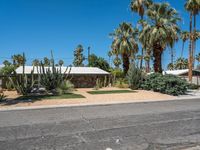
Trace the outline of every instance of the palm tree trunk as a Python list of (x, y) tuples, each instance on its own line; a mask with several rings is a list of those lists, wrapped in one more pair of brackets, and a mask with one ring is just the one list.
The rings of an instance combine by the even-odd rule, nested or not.
[(154, 45), (153, 55), (154, 57), (154, 71), (160, 73), (162, 73), (162, 56), (163, 48), (160, 46), (156, 44), (157, 45)]
[(196, 14), (194, 14), (194, 24), (193, 29), (194, 27), (193, 37), (194, 35), (193, 40), (193, 69), (195, 65), (195, 60), (196, 46), (196, 36), (195, 38), (196, 30)]
[(123, 63), (123, 70), (125, 75), (126, 75), (129, 69), (129, 63), (130, 65), (129, 58), (129, 57), (127, 53), (123, 53), (122, 55)]
[(190, 13), (190, 35), (189, 50), (189, 61), (188, 66), (189, 70), (188, 75), (189, 81), (192, 82), (192, 73), (193, 59), (192, 44), (193, 46), (192, 42), (193, 44), (192, 39), (192, 13)]
[(183, 58), (183, 55), (185, 42), (183, 41), (182, 45), (181, 58)]
[(141, 58), (140, 63), (140, 68), (141, 70), (143, 66), (143, 62), (144, 52), (144, 48), (142, 48)]

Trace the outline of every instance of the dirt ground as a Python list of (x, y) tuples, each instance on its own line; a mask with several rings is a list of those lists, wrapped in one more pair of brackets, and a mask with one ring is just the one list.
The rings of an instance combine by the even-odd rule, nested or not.
[[(176, 98), (176, 97), (171, 96), (154, 92), (151, 91), (137, 90), (135, 92), (131, 93), (112, 94), (108, 94), (92, 95), (86, 92), (88, 91), (92, 91), (94, 89), (88, 88), (82, 88), (80, 89), (76, 89), (76, 91), (74, 93), (80, 94), (86, 97), (87, 98), (67, 99), (62, 99), (40, 100), (32, 102), (31, 100), (20, 102), (15, 102), (17, 103), (7, 105), (3, 103), (0, 103), (0, 110), (1, 108), (14, 107), (18, 107), (35, 106), (54, 105), (77, 105), (104, 104), (122, 103), (139, 102), (159, 101), (166, 100), (172, 100)], [(19, 96), (15, 91), (4, 91), (4, 94), (7, 95), (10, 100)], [(124, 90), (126, 89), (112, 88), (104, 88), (102, 89), (99, 90)]]

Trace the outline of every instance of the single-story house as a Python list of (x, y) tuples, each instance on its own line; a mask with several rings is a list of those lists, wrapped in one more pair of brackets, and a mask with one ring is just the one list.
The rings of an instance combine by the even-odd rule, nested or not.
[[(74, 85), (77, 88), (93, 88), (96, 84), (96, 80), (99, 79), (102, 81), (103, 80), (106, 78), (107, 78), (107, 82), (110, 76), (111, 75), (107, 72), (101, 69), (96, 67), (56, 67), (59, 71), (61, 69), (61, 73), (66, 74), (70, 80)], [(30, 75), (33, 70), (34, 75), (40, 74), (42, 69), (36, 67), (30, 66), (25, 66), (25, 71), (24, 69), (25, 74)], [(22, 74), (23, 72), (23, 66), (21, 66), (17, 68), (16, 71), (17, 74)], [(49, 69), (49, 67), (45, 67), (45, 70)]]
[[(163, 74), (170, 74), (178, 76), (187, 80), (188, 81), (189, 81), (188, 77), (189, 69), (184, 69), (182, 70), (173, 70), (163, 71)], [(200, 71), (198, 70), (193, 70), (193, 76), (192, 83), (199, 85), (200, 79)]]

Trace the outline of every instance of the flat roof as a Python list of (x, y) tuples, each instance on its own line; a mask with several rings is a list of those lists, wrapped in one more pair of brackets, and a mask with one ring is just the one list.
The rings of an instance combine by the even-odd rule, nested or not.
[[(69, 73), (70, 71), (70, 74), (75, 75), (84, 74), (88, 74), (103, 75), (108, 75), (109, 73), (101, 69), (96, 67), (56, 67), (56, 70), (57, 68), (60, 72), (60, 68), (61, 68), (61, 72), (64, 74), (65, 73)], [(34, 69), (34, 74), (37, 74), (42, 72), (42, 70), (39, 66), (39, 68), (37, 71), (37, 67), (29, 66), (25, 66), (25, 74), (31, 74), (31, 73)], [(23, 72), (23, 66), (21, 66), (17, 68), (16, 71), (17, 74), (22, 74)], [(51, 69), (51, 67), (45, 67), (45, 71), (49, 69)]]

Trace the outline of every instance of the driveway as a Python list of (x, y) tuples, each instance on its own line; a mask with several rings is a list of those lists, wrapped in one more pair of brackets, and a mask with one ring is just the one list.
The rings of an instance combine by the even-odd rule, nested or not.
[(94, 106), (59, 108), (45, 109), (9, 111), (0, 111), (0, 149), (3, 150), (60, 150), (107, 150), (111, 149), (116, 150), (140, 150), (144, 149), (148, 150), (157, 149), (167, 150), (186, 149), (199, 149), (200, 141), (200, 100), (191, 100), (171, 101), (161, 102), (141, 103), (99, 106)]

